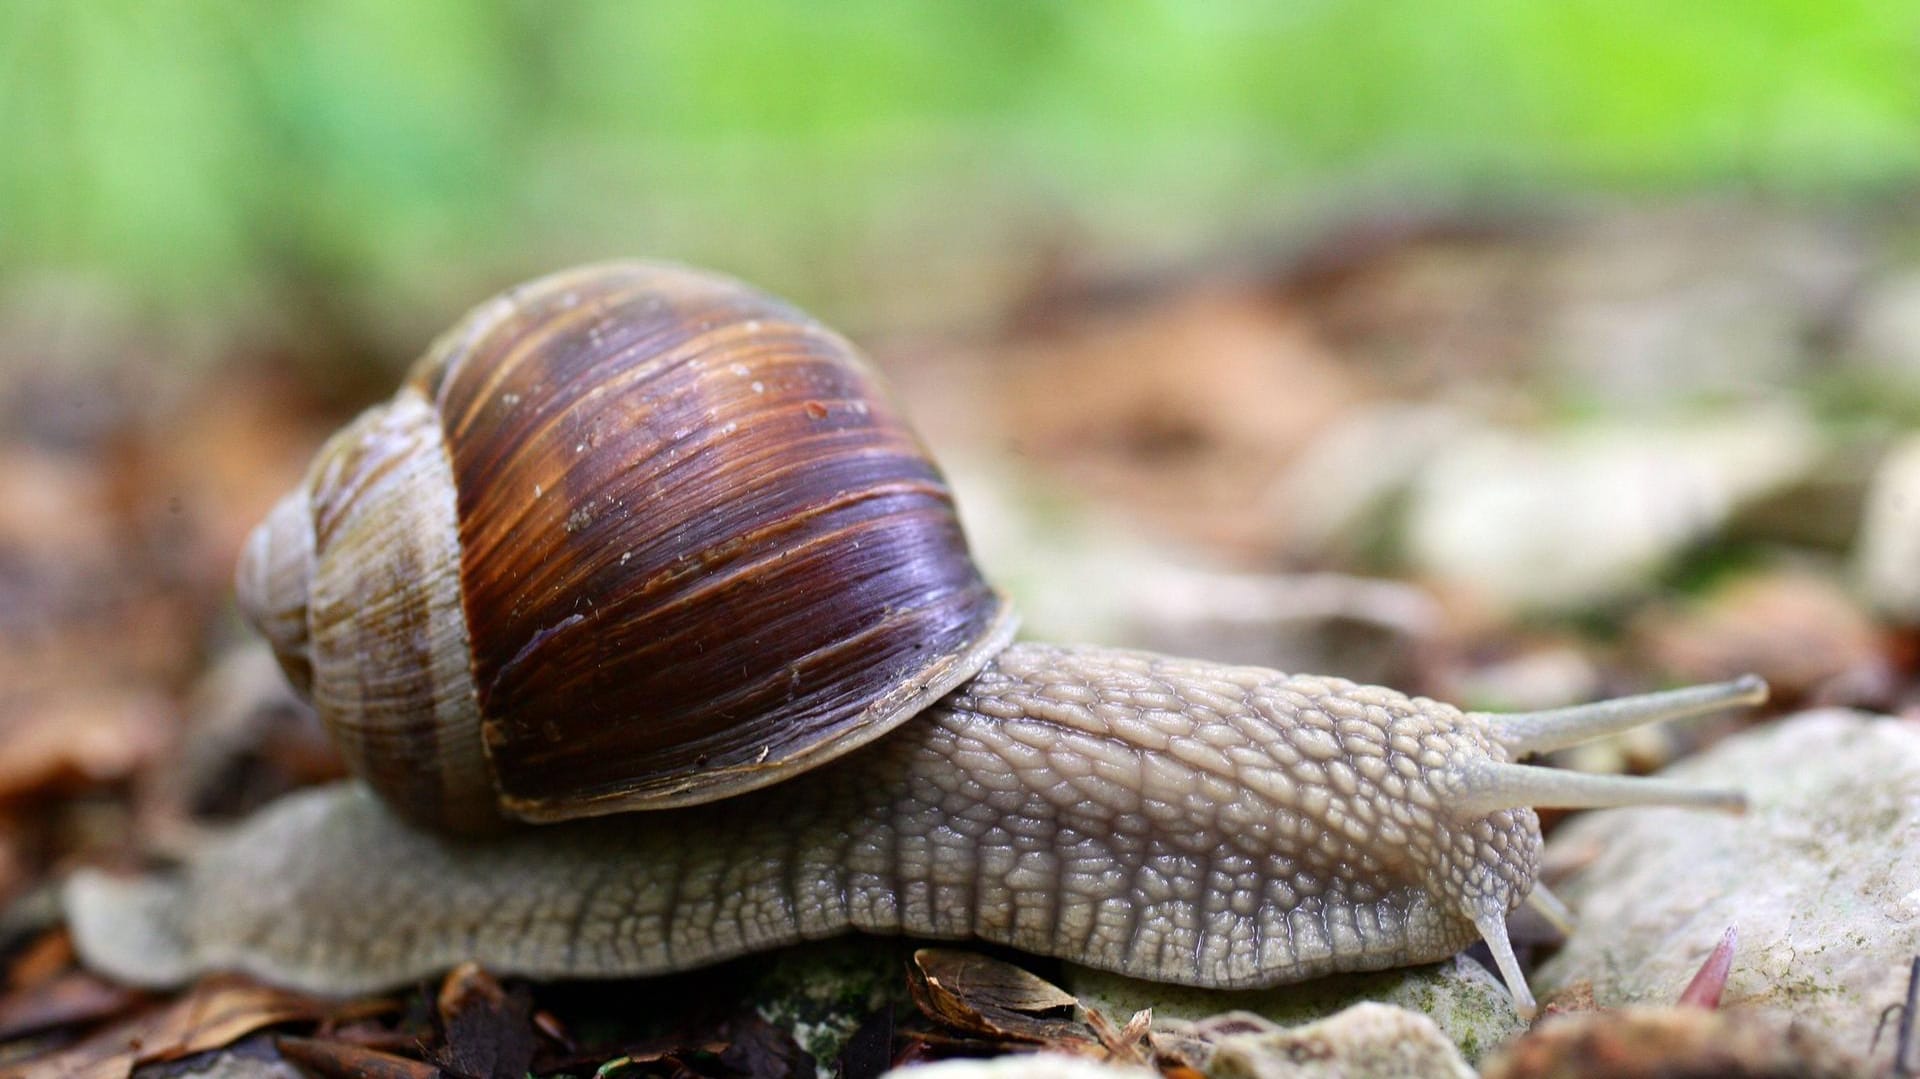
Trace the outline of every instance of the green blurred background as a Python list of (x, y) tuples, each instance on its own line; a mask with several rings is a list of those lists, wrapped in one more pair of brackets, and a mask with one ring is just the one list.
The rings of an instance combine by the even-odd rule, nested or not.
[(1721, 192), (1842, 201), (1908, 189), (1920, 171), (1920, 5), (1896, 0), (1593, 0), (1296, 4), (780, 2), (726, 4), (371, 2), (269, 4), (7, 0), (0, 13), (0, 324), (121, 320), (167, 336), (156, 354), (181, 363), (218, 355), (239, 340), (312, 341), (403, 358), (475, 297), (505, 282), (585, 258), (636, 252), (718, 266), (795, 297), (848, 328), (965, 323), (1063, 256), (1115, 265), (1186, 260), (1278, 242), (1353, 206), (1512, 204), (1568, 195)]

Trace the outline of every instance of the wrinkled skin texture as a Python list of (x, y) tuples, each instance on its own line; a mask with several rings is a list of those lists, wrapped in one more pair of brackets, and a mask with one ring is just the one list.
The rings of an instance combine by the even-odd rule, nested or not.
[(735, 955), (849, 930), (988, 940), (1154, 980), (1240, 988), (1441, 959), (1476, 939), (1475, 915), (1504, 916), (1531, 888), (1540, 838), (1528, 808), (1472, 816), (1448, 811), (1452, 783), (1477, 762), (1507, 758), (1479, 718), (1431, 701), (1340, 681), (1103, 649), (1016, 644), (968, 684), (884, 739), (787, 784), (710, 805), (517, 831), (495, 841), (448, 840), (405, 826), (358, 787), (337, 787), (286, 800), (169, 879), (131, 882), (82, 873), (67, 894), (78, 943), (90, 963), (126, 981), (165, 985), (206, 969), (237, 968), (314, 991), (347, 992), (399, 984), (471, 958), (499, 972), (545, 977), (638, 975), (691, 968)]

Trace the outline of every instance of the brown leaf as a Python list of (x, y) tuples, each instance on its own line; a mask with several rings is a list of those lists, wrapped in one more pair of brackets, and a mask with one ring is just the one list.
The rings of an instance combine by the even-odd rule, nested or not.
[(119, 1014), (143, 999), (141, 994), (80, 971), (69, 971), (0, 998), (0, 1042), (60, 1027), (95, 1023)]
[(78, 789), (127, 779), (157, 757), (167, 744), (169, 707), (163, 698), (137, 690), (75, 690), (39, 700), (6, 716), (0, 729), (0, 800), (25, 799), (55, 790)]
[(1047, 1015), (1072, 1009), (1078, 999), (1018, 966), (975, 953), (950, 949), (926, 948), (915, 951), (909, 973), (909, 988), (919, 1009), (932, 1020), (967, 1034), (984, 1036), (996, 1041), (1037, 1044), (1064, 1052), (1099, 1055), (1103, 1050), (1087, 1028), (1067, 1018)]
[(1142, 1009), (1134, 1013), (1124, 1028), (1115, 1028), (1103, 1013), (1090, 1007), (1085, 1009), (1086, 1020), (1107, 1052), (1108, 1059), (1119, 1062), (1146, 1065), (1150, 1063), (1152, 1055), (1146, 1043), (1152, 1020), (1152, 1009)]
[(1843, 688), (1842, 683), (1873, 684), (1870, 674), (1888, 664), (1879, 633), (1866, 607), (1839, 581), (1804, 570), (1758, 572), (1734, 579), (1686, 604), (1650, 608), (1633, 621), (1633, 640), (1655, 668), (1681, 680), (1715, 680), (1750, 672), (1765, 677), (1780, 702), (1820, 697), (1823, 703), (1853, 703), (1826, 700), (1826, 687)]
[(8, 968), (7, 981), (9, 988), (16, 990), (28, 988), (53, 978), (70, 970), (77, 961), (70, 933), (63, 925), (43, 932), (30, 944), (23, 947)]
[(284, 1057), (304, 1070), (324, 1079), (439, 1079), (447, 1074), (432, 1064), (346, 1043), (288, 1036), (275, 1038), (275, 1043)]
[(436, 1002), (446, 1043), (439, 1056), (442, 1064), (458, 1074), (496, 1079), (517, 1079), (526, 1073), (537, 1045), (531, 1019), (531, 999), (524, 988), (509, 992), (499, 982), (473, 962), (462, 963), (446, 976)]
[(315, 1036), (326, 1040), (389, 1053), (419, 1053), (420, 1047), (433, 1042), (434, 1034), (422, 1019), (419, 1023), (404, 1022), (397, 1026), (369, 1019), (357, 1019), (342, 1023), (337, 1021), (320, 1024)]
[(1270, 485), (1277, 470), (1367, 392), (1364, 380), (1330, 351), (1298, 310), (1272, 301), (1262, 288), (1223, 281), (1203, 282), (1118, 309), (1091, 312), (997, 348), (990, 358), (1006, 390), (990, 397), (1000, 414), (996, 418), (1022, 452), (1096, 500), (1121, 506), (1177, 536), (1231, 550), (1260, 551), (1271, 545), (1276, 518), (1264, 500), (1247, 496)]
[(258, 1030), (285, 1022), (316, 1021), (362, 1008), (364, 1004), (340, 1005), (264, 986), (232, 976), (216, 976), (202, 981), (169, 1004), (129, 1018), (56, 1055), (20, 1066), (24, 1069), (0, 1074), (67, 1079), (125, 1079), (136, 1065), (174, 1059), (222, 1047)]

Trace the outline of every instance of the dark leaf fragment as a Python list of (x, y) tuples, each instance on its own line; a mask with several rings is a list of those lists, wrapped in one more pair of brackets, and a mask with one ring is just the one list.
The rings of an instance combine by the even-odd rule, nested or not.
[(0, 1042), (57, 1028), (97, 1023), (122, 1013), (144, 999), (144, 995), (80, 971), (70, 971), (0, 998)]
[(344, 1042), (286, 1036), (274, 1039), (283, 1056), (306, 1071), (323, 1079), (441, 1079), (448, 1074), (436, 1065)]
[(217, 976), (202, 980), (169, 1004), (134, 1015), (53, 1056), (29, 1062), (22, 1070), (2, 1074), (58, 1077), (68, 1079), (124, 1079), (137, 1065), (171, 1060), (224, 1047), (256, 1031), (290, 1022), (315, 1022), (367, 1013), (368, 1002), (336, 1003), (273, 988), (232, 976)]
[(452, 970), (445, 978), (435, 1003), (446, 1042), (438, 1054), (440, 1063), (455, 1074), (483, 1079), (518, 1079), (526, 1074), (536, 1048), (530, 995), (523, 986), (510, 991), (477, 965), (469, 961)]

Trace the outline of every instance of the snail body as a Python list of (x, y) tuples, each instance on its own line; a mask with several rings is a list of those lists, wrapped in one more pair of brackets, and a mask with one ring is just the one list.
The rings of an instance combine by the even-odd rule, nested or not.
[(971, 565), (944, 483), (852, 347), (785, 306), (721, 277), (623, 262), (554, 275), (480, 307), (433, 348), (390, 404), (363, 416), (323, 448), (305, 486), (281, 504), (251, 540), (238, 575), (243, 604), (380, 800), (349, 786), (272, 807), (171, 878), (128, 882), (86, 873), (71, 881), (67, 904), (83, 956), (119, 978), (157, 984), (228, 966), (312, 990), (349, 991), (398, 984), (470, 958), (506, 973), (571, 977), (656, 974), (847, 929), (983, 939), (1154, 980), (1241, 988), (1440, 959), (1484, 937), (1523, 1013), (1533, 1008), (1503, 923), (1537, 889), (1538, 805), (1741, 804), (1738, 794), (1518, 765), (1515, 757), (1650, 721), (1760, 699), (1757, 679), (1523, 716), (1486, 716), (1374, 686), (1104, 648), (1011, 644), (1012, 615)]

